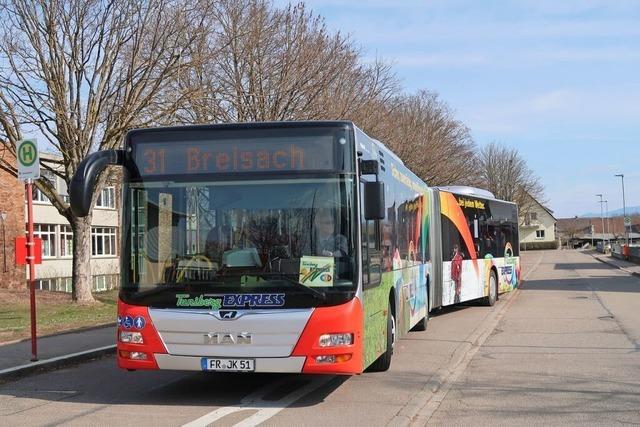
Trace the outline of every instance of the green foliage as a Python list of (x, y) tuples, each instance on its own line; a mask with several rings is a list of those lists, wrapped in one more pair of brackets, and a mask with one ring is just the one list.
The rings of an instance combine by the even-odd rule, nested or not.
[(558, 244), (557, 240), (552, 242), (536, 242), (520, 243), (520, 248), (522, 251), (537, 250), (549, 250), (558, 249)]

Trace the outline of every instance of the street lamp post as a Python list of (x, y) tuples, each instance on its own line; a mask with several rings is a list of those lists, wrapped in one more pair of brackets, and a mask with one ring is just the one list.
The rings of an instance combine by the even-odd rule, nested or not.
[(609, 244), (611, 244), (611, 237), (610, 222), (609, 217), (608, 200), (606, 200), (604, 201), (605, 205), (605, 210), (606, 222), (607, 234), (609, 238)]
[(624, 230), (626, 239), (626, 244), (628, 247), (629, 243), (629, 235), (627, 230), (626, 219), (627, 218), (626, 213), (625, 189), (624, 186), (624, 174), (616, 174), (615, 177), (620, 177), (621, 179), (622, 188), (623, 204), (623, 220)]
[(603, 203), (604, 203), (602, 194), (597, 194), (596, 197), (600, 197), (600, 201), (601, 213), (601, 217), (602, 235), (601, 233), (602, 241), (602, 245), (603, 253), (607, 252), (606, 251), (605, 249), (605, 245), (604, 232), (605, 232), (604, 227), (603, 207)]

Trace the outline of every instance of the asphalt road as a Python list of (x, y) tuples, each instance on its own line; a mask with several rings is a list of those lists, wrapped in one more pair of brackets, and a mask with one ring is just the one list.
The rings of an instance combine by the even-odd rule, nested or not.
[(523, 257), (523, 270), (528, 279), (520, 291), (502, 297), (496, 307), (462, 306), (444, 310), (431, 318), (427, 332), (415, 332), (399, 342), (390, 372), (348, 377), (322, 377), (287, 375), (253, 375), (170, 372), (128, 372), (118, 370), (111, 356), (55, 371), (33, 375), (0, 386), (0, 425), (134, 425), (138, 426), (211, 425), (324, 426), (333, 425), (452, 425), (611, 424), (640, 423), (640, 280), (597, 261), (587, 254), (570, 251), (528, 252)]

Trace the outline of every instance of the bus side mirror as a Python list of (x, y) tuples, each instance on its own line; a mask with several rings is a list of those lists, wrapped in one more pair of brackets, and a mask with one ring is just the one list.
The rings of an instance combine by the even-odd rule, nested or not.
[(384, 183), (380, 181), (376, 181), (374, 182), (364, 182), (364, 214), (365, 220), (381, 220), (385, 218), (385, 196)]
[(69, 188), (70, 204), (72, 213), (78, 217), (83, 217), (87, 216), (92, 207), (91, 203), (97, 177), (101, 174), (108, 165), (124, 165), (124, 150), (103, 150), (88, 155), (79, 165), (71, 181)]

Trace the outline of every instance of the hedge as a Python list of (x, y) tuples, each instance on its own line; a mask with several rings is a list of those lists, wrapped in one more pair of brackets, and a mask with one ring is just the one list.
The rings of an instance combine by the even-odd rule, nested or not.
[(558, 241), (552, 241), (550, 242), (536, 242), (520, 243), (520, 250), (524, 251), (525, 250), (541, 250), (558, 249)]

